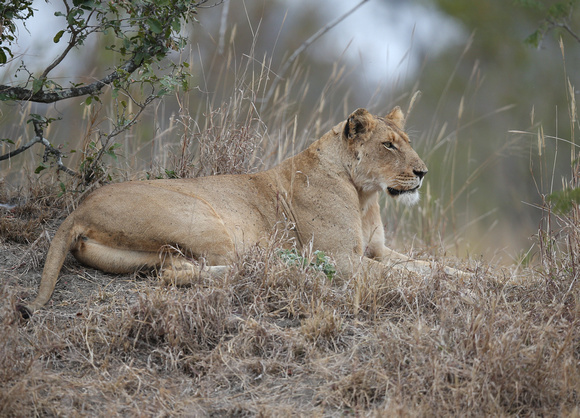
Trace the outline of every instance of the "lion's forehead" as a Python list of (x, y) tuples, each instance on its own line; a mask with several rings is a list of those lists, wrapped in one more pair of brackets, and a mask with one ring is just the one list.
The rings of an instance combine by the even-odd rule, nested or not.
[(410, 144), (410, 140), (407, 134), (392, 123), (382, 119), (378, 119), (383, 122), (377, 130), (377, 134), (383, 139), (394, 143), (401, 142), (405, 142)]

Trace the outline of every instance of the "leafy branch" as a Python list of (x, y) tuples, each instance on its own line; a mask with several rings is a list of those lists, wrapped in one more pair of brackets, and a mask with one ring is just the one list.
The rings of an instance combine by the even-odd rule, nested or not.
[(63, 153), (52, 145), (43, 135), (44, 127), (49, 126), (47, 125), (55, 120), (53, 119), (48, 119), (36, 114), (30, 114), (31, 118), (27, 122), (33, 124), (35, 133), (35, 137), (27, 143), (15, 150), (4, 155), (0, 156), (0, 161), (9, 159), (19, 154), (28, 149), (37, 143), (42, 143), (45, 148), (43, 159), (43, 162), (46, 163), (51, 155), (53, 156), (56, 162), (58, 169), (74, 177), (79, 177), (79, 174), (64, 165), (62, 161)]
[[(113, 138), (134, 125), (146, 106), (154, 100), (179, 88), (187, 88), (187, 63), (161, 62), (172, 51), (179, 51), (186, 45), (187, 39), (182, 33), (182, 22), (193, 21), (198, 7), (213, 7), (220, 4), (225, 0), (199, 0), (195, 2), (188, 0), (150, 0), (121, 2), (110, 0), (63, 0), (64, 12), (57, 11), (54, 15), (64, 19), (61, 27), (52, 38), (54, 43), (58, 43), (63, 39), (68, 39), (64, 48), (46, 68), (36, 77), (27, 68), (23, 61), (19, 69), (28, 72), (28, 79), (17, 85), (0, 85), (0, 101), (14, 101), (44, 103), (52, 103), (71, 98), (87, 96), (86, 104), (90, 104), (93, 100), (100, 101), (99, 97), (105, 87), (111, 87), (114, 100), (122, 92), (138, 106), (139, 110), (132, 116), (126, 116), (126, 108), (117, 113), (117, 122), (112, 132), (101, 137), (102, 148), (95, 147), (96, 154), (80, 165), (86, 182), (97, 170), (102, 156), (111, 151), (109, 144)], [(90, 83), (73, 83), (65, 88), (49, 78), (49, 74), (62, 63), (71, 51), (83, 46), (88, 37), (94, 35), (113, 35), (113, 42), (105, 48), (120, 55), (121, 64), (111, 69), (98, 80)], [(15, 58), (11, 48), (16, 39), (16, 20), (25, 23), (34, 13), (31, 0), (15, 0), (8, 5), (3, 2), (0, 6), (0, 66), (9, 62), (8, 57)], [(82, 176), (63, 165), (61, 151), (53, 147), (42, 135), (43, 128), (53, 121), (38, 115), (30, 115), (37, 136), (17, 149), (0, 156), (0, 161), (12, 158), (38, 143), (43, 143), (45, 147), (44, 163), (51, 154), (55, 157), (59, 169), (75, 176)], [(149, 92), (141, 102), (132, 98), (132, 86)], [(15, 144), (9, 139), (2, 139), (4, 143)], [(134, 75), (138, 69), (140, 74)]]
[(525, 42), (537, 48), (541, 47), (544, 37), (550, 32), (556, 29), (562, 29), (572, 37), (576, 41), (580, 43), (580, 37), (575, 31), (569, 23), (574, 20), (573, 17), (574, 7), (580, 0), (569, 0), (565, 2), (558, 2), (546, 8), (541, 2), (534, 0), (518, 0), (519, 3), (526, 7), (540, 11), (546, 16), (543, 20), (538, 29), (528, 36)]

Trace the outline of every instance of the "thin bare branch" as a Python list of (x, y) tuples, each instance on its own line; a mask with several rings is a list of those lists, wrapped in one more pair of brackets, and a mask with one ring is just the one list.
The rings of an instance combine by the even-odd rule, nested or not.
[(576, 41), (580, 43), (580, 36), (579, 36), (571, 29), (567, 23), (563, 23), (559, 25), (561, 27), (569, 33)]
[(25, 151), (31, 147), (35, 144), (42, 141), (42, 137), (36, 137), (31, 140), (17, 149), (3, 155), (0, 155), (0, 161), (6, 160), (11, 158)]
[(32, 120), (35, 132), (35, 137), (24, 145), (15, 150), (3, 155), (0, 155), (0, 161), (12, 158), (28, 149), (37, 143), (42, 143), (45, 147), (45, 151), (43, 161), (46, 162), (51, 154), (54, 156), (58, 169), (72, 176), (79, 177), (79, 174), (64, 165), (62, 161), (62, 157), (63, 155), (61, 151), (54, 147), (50, 143), (47, 139), (43, 137), (43, 131), (42, 122), (37, 120)]
[[(48, 73), (61, 63), (73, 48), (77, 47), (78, 36), (81, 31), (74, 30), (69, 24), (69, 28), (71, 29), (71, 36), (69, 40), (68, 44), (64, 51), (46, 68), (40, 77), (40, 79), (45, 79), (48, 75)], [(99, 30), (99, 27), (92, 28), (94, 29), (86, 31), (86, 36)], [(87, 25), (82, 29), (86, 29), (89, 21), (95, 11), (91, 11), (86, 21)], [(68, 4), (67, 9), (68, 11)]]
[(63, 155), (61, 151), (53, 147), (47, 139), (43, 138), (41, 141), (45, 147), (45, 151), (43, 159), (44, 162), (48, 161), (49, 155), (52, 154), (55, 158), (58, 169), (74, 177), (81, 177), (78, 173), (71, 169), (65, 166), (62, 161), (62, 155)]
[(137, 123), (140, 116), (147, 106), (157, 97), (154, 95), (149, 96), (143, 103), (138, 103), (130, 96), (128, 92), (125, 92), (138, 107), (140, 109), (133, 116), (130, 121), (121, 126), (116, 126), (114, 130), (109, 134), (107, 135), (105, 139), (100, 142), (102, 146), (97, 155), (94, 159), (88, 171), (95, 171), (100, 160), (107, 149), (109, 144), (112, 139), (130, 128)]

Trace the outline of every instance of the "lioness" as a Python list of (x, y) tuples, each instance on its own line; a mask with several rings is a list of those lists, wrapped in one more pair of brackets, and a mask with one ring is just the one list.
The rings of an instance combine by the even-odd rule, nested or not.
[[(92, 193), (65, 220), (55, 235), (48, 253), (37, 298), (19, 310), (27, 317), (50, 299), (68, 250), (83, 264), (111, 273), (128, 273), (147, 268), (158, 268), (164, 281), (181, 285), (191, 283), (199, 274), (220, 275), (226, 272), (236, 249), (244, 245), (258, 243), (270, 234), (275, 227), (284, 223), (293, 225), (290, 231), (299, 247), (311, 242), (313, 247), (333, 256), (338, 274), (348, 274), (361, 268), (388, 271), (394, 263), (416, 271), (427, 271), (430, 263), (410, 259), (385, 247), (378, 197), (381, 191), (408, 204), (418, 202), (418, 192), (428, 168), (412, 148), (404, 129), (404, 113), (396, 106), (385, 118), (373, 116), (366, 109), (358, 109), (304, 151), (269, 170), (255, 174), (215, 176), (189, 179), (138, 181), (108, 185)], [(203, 269), (191, 259), (204, 258), (208, 267)], [(182, 253), (166, 251), (168, 247), (179, 248)], [(447, 273), (461, 273), (447, 267)]]

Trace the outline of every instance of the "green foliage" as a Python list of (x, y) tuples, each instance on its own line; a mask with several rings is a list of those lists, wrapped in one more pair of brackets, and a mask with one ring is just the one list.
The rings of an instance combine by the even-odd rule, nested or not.
[(32, 7), (33, 0), (3, 0), (0, 4), (0, 64), (5, 64), (8, 60), (8, 56), (13, 57), (10, 47), (16, 40), (16, 21), (20, 20), (23, 21), (33, 16), (34, 10)]
[(552, 208), (556, 213), (561, 214), (565, 214), (571, 210), (574, 206), (580, 204), (580, 188), (574, 188), (554, 192), (548, 196), (547, 195), (547, 200), (552, 204)]
[(336, 273), (336, 270), (329, 257), (323, 252), (318, 250), (313, 252), (314, 259), (310, 261), (297, 252), (296, 248), (285, 250), (280, 250), (279, 253), (280, 258), (287, 264), (291, 266), (296, 266), (304, 268), (307, 267), (323, 273), (327, 276), (328, 279), (332, 279)]
[[(77, 0), (69, 1), (63, 0), (64, 7), (53, 14), (61, 21), (54, 34), (48, 34), (54, 43), (67, 44), (43, 71), (30, 71), (24, 58), (14, 77), (21, 71), (27, 75), (19, 85), (13, 84), (0, 86), (0, 101), (12, 101), (50, 103), (74, 97), (84, 97), (84, 105), (88, 106), (96, 102), (101, 102), (100, 96), (105, 86), (110, 86), (117, 110), (113, 131), (105, 135), (107, 138), (99, 149), (94, 141), (89, 146), (80, 167), (80, 174), (63, 166), (60, 160), (62, 153), (51, 146), (49, 142), (42, 141), (49, 153), (55, 155), (59, 162), (59, 168), (72, 175), (80, 175), (86, 183), (103, 177), (106, 171), (100, 159), (106, 154), (116, 161), (118, 144), (109, 145), (110, 139), (133, 126), (146, 106), (156, 99), (180, 89), (188, 89), (188, 64), (165, 59), (170, 52), (182, 49), (187, 43), (186, 33), (182, 29), (182, 24), (193, 21), (196, 13), (196, 7), (209, 1), (169, 0), (142, 0), (121, 2), (110, 0)], [(107, 40), (106, 49), (113, 52), (119, 65), (97, 80), (85, 84), (67, 80), (65, 88), (48, 75), (61, 64), (70, 51), (81, 48), (89, 37), (100, 36)], [(15, 21), (20, 20), (24, 22), (33, 15), (32, 0), (6, 2), (0, 0), (0, 65), (7, 63), (9, 57), (14, 57), (13, 44), (17, 41)], [(34, 123), (38, 139), (43, 135), (38, 132), (55, 120), (32, 114), (29, 121)], [(0, 157), (0, 161), (23, 151), (27, 148), (22, 147)], [(45, 170), (47, 165), (41, 164), (35, 172)], [(2, 140), (4, 144), (14, 145), (14, 141)], [(130, 100), (134, 106), (129, 106)]]
[(575, 6), (578, 4), (579, 0), (570, 0), (562, 2), (554, 2), (534, 0), (516, 0), (515, 4), (535, 11), (540, 13), (545, 17), (537, 29), (525, 39), (525, 43), (534, 47), (538, 48), (546, 35), (553, 30), (563, 28), (569, 32), (574, 36), (569, 26)]
[(160, 173), (156, 175), (153, 174), (149, 172), (146, 173), (146, 178), (147, 180), (156, 179), (179, 179), (180, 177), (178, 173), (174, 170), (166, 169), (164, 169), (164, 173)]
[(48, 126), (51, 123), (58, 120), (61, 120), (61, 118), (47, 118), (41, 115), (37, 114), (30, 114), (30, 116), (26, 123), (31, 123), (36, 122), (41, 126), (44, 128)]
[[(179, 51), (188, 41), (181, 31), (183, 23), (193, 21), (197, 5), (208, 0), (193, 3), (188, 0), (146, 0), (126, 2), (87, 0), (70, 3), (65, 2), (65, 10), (54, 12), (55, 16), (62, 18), (61, 25), (52, 36), (53, 43), (67, 42), (66, 48), (59, 57), (36, 78), (27, 70), (24, 63), (21, 68), (29, 73), (25, 88), (31, 84), (31, 89), (23, 93), (15, 88), (4, 89), (0, 100), (28, 100), (44, 102), (51, 102), (81, 95), (89, 95), (88, 104), (97, 97), (104, 85), (112, 84), (116, 90), (126, 90), (133, 84), (151, 87), (157, 97), (170, 93), (177, 87), (186, 85), (187, 74), (183, 63), (165, 62), (164, 58), (172, 51)], [(113, 41), (105, 48), (116, 53), (124, 64), (99, 82), (88, 85), (75, 85), (71, 88), (64, 88), (48, 78), (49, 72), (53, 70), (71, 50), (82, 47), (89, 36), (107, 36)], [(12, 44), (16, 40), (14, 20), (24, 21), (33, 16), (32, 0), (12, 2), (8, 5), (0, 5), (0, 27), (5, 27), (1, 34), (0, 64), (7, 63), (7, 56), (13, 57)], [(142, 69), (138, 77), (132, 76), (137, 68)], [(50, 95), (42, 95), (45, 89), (50, 90)], [(78, 90), (86, 86), (89, 90)]]
[(86, 184), (89, 184), (105, 177), (108, 182), (113, 178), (107, 173), (107, 166), (102, 161), (103, 155), (106, 155), (117, 162), (118, 156), (116, 150), (122, 146), (118, 143), (114, 143), (110, 146), (104, 145), (100, 147), (95, 141), (91, 141), (84, 153), (84, 157), (79, 167), (80, 174)]

